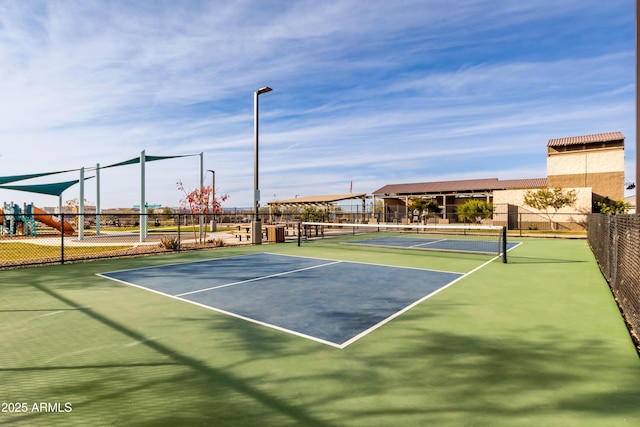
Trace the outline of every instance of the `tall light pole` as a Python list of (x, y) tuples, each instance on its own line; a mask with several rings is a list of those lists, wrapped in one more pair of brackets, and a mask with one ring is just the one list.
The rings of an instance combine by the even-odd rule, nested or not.
[(263, 87), (254, 92), (254, 220), (252, 224), (252, 244), (262, 244), (262, 228), (261, 221), (259, 217), (259, 202), (260, 196), (259, 191), (258, 168), (258, 155), (259, 123), (259, 103), (258, 99), (260, 94), (272, 91), (271, 87)]
[(216, 231), (215, 212), (215, 171), (213, 170), (207, 170), (207, 171), (212, 173), (212, 189), (211, 193), (212, 207), (212, 219), (210, 225), (210, 230), (212, 233)]

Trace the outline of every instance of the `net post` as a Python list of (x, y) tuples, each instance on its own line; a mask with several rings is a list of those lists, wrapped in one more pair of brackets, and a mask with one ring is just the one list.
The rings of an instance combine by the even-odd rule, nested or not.
[(503, 257), (503, 263), (507, 263), (507, 227), (503, 225), (502, 230), (502, 244), (501, 242)]
[(297, 242), (299, 248), (301, 245), (301, 221), (298, 221), (297, 226)]

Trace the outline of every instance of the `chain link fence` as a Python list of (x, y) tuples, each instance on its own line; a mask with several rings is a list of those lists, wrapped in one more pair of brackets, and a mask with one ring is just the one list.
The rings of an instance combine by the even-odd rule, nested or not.
[[(251, 231), (252, 213), (239, 211), (224, 214), (204, 215), (179, 213), (163, 214), (115, 213), (97, 215), (93, 214), (37, 214), (31, 213), (9, 214), (5, 212), (0, 215), (0, 268), (57, 263), (82, 260), (143, 255), (214, 248), (247, 244), (251, 244)], [(269, 242), (267, 234), (269, 223), (263, 217), (263, 241)], [(293, 224), (287, 234), (296, 228)]]
[(507, 226), (508, 230), (514, 231), (518, 231), (521, 236), (525, 234), (539, 231), (544, 232), (584, 232), (586, 227), (587, 219), (589, 214), (577, 212), (567, 213), (563, 212), (546, 215), (539, 213), (532, 212), (520, 206), (505, 204), (494, 205), (493, 218), (493, 225)]
[(640, 353), (640, 215), (618, 215), (590, 214), (588, 221), (588, 241), (603, 274), (609, 285), (628, 326), (637, 348)]

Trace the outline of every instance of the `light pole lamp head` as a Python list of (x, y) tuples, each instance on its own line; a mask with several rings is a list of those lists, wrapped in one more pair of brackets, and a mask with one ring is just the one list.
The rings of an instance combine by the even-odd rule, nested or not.
[(263, 87), (259, 89), (256, 92), (257, 95), (261, 95), (260, 94), (272, 91), (273, 89), (269, 87)]

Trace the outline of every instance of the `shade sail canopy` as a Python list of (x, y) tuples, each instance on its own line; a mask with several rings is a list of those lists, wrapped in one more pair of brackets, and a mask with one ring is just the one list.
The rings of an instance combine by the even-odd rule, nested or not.
[[(113, 167), (122, 166), (140, 163), (140, 156), (134, 158), (120, 162), (105, 166), (101, 167), (101, 169), (109, 168)], [(145, 162), (155, 161), (175, 158), (188, 157), (195, 155), (186, 155), (164, 156), (153, 156), (145, 155)]]
[[(81, 169), (73, 169), (69, 170), (19, 175), (0, 177), (0, 189), (4, 189), (59, 196), (67, 189), (80, 182), (76, 180), (54, 183), (46, 184), (16, 185), (3, 185), (5, 184), (34, 178), (63, 173), (77, 171)], [(198, 154), (191, 154), (187, 155), (163, 156), (144, 156), (146, 162), (169, 159), (175, 158), (196, 156)], [(101, 169), (140, 163), (140, 156), (134, 158), (102, 167)], [(89, 167), (89, 170), (94, 169)], [(92, 177), (84, 179), (90, 179)]]
[(14, 190), (55, 196), (60, 196), (65, 190), (74, 185), (80, 182), (80, 180), (73, 180), (69, 181), (47, 184), (17, 185), (0, 185), (0, 189)]
[(45, 176), (63, 173), (75, 171), (79, 169), (73, 169), (71, 170), (66, 170), (62, 171), (50, 172), (30, 174), (21, 175), (7, 176), (0, 177), (0, 185), (3, 184), (20, 181)]

